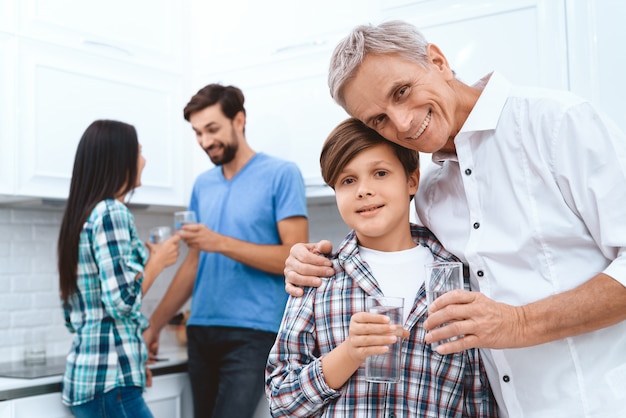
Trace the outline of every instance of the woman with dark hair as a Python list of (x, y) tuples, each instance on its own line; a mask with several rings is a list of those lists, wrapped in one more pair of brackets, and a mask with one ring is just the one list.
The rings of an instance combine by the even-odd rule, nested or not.
[(133, 216), (124, 203), (126, 197), (141, 185), (141, 174), (146, 162), (142, 155), (135, 128), (127, 123), (108, 120), (97, 120), (86, 129), (77, 148), (68, 199), (61, 226), (58, 244), (58, 266), (60, 277), (60, 288), (66, 325), (75, 336), (69, 353), (63, 383), (63, 401), (76, 417), (153, 417), (142, 397), (142, 392), (146, 384), (146, 364), (148, 353), (142, 335), (149, 323), (140, 311), (142, 297), (163, 269), (176, 262), (180, 237), (176, 235), (160, 244), (147, 244), (147, 249), (138, 237)]

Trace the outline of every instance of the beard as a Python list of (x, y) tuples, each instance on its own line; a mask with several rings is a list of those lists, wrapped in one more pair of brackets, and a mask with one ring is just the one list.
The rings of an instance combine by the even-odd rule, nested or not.
[(222, 150), (221, 155), (211, 156), (209, 150), (205, 150), (210, 159), (213, 164), (218, 166), (227, 164), (232, 161), (235, 157), (237, 153), (239, 144), (235, 134), (233, 131), (232, 136), (232, 144), (221, 144)]

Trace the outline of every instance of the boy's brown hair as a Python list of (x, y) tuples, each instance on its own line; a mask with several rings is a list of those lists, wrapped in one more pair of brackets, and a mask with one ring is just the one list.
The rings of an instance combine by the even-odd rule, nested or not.
[(405, 148), (387, 140), (374, 130), (368, 127), (356, 118), (348, 118), (342, 122), (330, 133), (323, 146), (320, 158), (321, 173), (325, 183), (334, 189), (335, 184), (342, 170), (352, 159), (364, 150), (383, 143), (391, 147), (401, 163), (407, 176), (419, 169), (419, 152)]

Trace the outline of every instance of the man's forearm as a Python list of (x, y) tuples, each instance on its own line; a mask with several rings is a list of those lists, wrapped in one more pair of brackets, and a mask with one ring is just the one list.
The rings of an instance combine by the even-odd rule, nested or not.
[(259, 245), (229, 237), (224, 237), (221, 247), (220, 253), (232, 259), (262, 271), (274, 274), (282, 274), (285, 266), (285, 261), (288, 256), (292, 244), (286, 245)]
[(611, 277), (604, 274), (599, 274), (587, 282), (569, 291), (520, 307), (522, 314), (522, 341), (518, 341), (515, 346), (522, 347), (536, 345), (572, 336), (594, 331), (620, 322), (626, 319), (626, 287)]
[(197, 252), (195, 257), (191, 253), (181, 265), (174, 278), (170, 284), (162, 300), (153, 314), (150, 319), (151, 324), (157, 332), (161, 330), (187, 301), (191, 297), (193, 290), (197, 268)]

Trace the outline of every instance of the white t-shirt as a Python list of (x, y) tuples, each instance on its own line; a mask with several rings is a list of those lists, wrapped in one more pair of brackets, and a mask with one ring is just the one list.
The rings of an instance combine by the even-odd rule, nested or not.
[(417, 293), (424, 282), (425, 274), (425, 265), (433, 262), (434, 258), (430, 249), (417, 244), (416, 247), (407, 250), (392, 252), (386, 252), (374, 250), (359, 246), (359, 250), (361, 257), (369, 266), (384, 296), (404, 298), (404, 324), (412, 309)]

